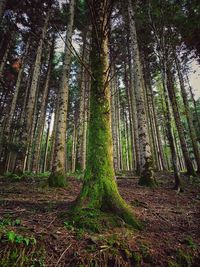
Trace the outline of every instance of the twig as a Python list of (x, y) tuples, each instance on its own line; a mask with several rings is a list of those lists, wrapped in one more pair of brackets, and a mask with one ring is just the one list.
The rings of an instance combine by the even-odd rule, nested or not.
[(59, 263), (63, 257), (64, 255), (67, 251), (72, 245), (71, 243), (63, 252), (60, 257), (55, 266), (56, 267), (57, 267)]

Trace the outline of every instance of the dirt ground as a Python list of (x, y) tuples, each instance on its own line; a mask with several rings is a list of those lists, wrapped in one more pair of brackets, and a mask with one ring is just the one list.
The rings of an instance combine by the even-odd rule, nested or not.
[[(144, 228), (140, 231), (135, 231), (128, 227), (122, 222), (122, 227), (111, 228), (99, 233), (94, 233), (72, 227), (68, 224), (66, 214), (72, 202), (76, 199), (81, 187), (81, 182), (74, 178), (69, 178), (69, 186), (64, 189), (52, 189), (45, 186), (45, 179), (28, 178), (15, 182), (5, 178), (0, 178), (0, 258), (10, 258), (10, 249), (20, 248), (31, 257), (32, 265), (27, 260), (22, 261), (16, 256), (15, 264), (2, 262), (0, 266), (41, 266), (55, 267), (60, 266), (103, 266), (167, 266), (171, 267), (186, 266), (200, 266), (200, 184), (197, 178), (194, 182), (183, 176), (184, 184), (183, 192), (178, 193), (172, 189), (173, 185), (172, 175), (159, 173), (157, 177), (159, 184), (158, 188), (152, 189), (139, 186), (137, 177), (118, 177), (117, 181), (121, 195), (133, 208), (137, 218), (142, 222)], [(37, 243), (30, 248), (19, 242), (9, 237), (8, 231), (12, 231), (23, 237), (34, 237)]]

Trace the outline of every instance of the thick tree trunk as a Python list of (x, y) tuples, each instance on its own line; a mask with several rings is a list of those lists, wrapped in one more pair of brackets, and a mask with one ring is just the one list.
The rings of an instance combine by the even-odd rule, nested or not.
[(113, 149), (112, 144), (111, 121), (110, 92), (108, 77), (108, 49), (107, 26), (108, 22), (106, 18), (107, 13), (106, 6), (106, 0), (102, 0), (100, 1), (93, 1), (92, 5), (96, 20), (95, 29), (93, 26), (92, 37), (91, 66), (92, 72), (94, 78), (91, 82), (90, 107), (89, 132), (88, 151), (86, 170), (83, 187), (76, 203), (76, 207), (77, 209), (81, 208), (104, 209), (115, 213), (124, 219), (124, 221), (136, 227), (139, 227), (133, 216), (132, 212), (120, 195), (116, 184), (113, 163)]
[(71, 0), (69, 8), (69, 20), (67, 28), (66, 42), (64, 59), (60, 87), (58, 98), (58, 117), (55, 134), (55, 147), (53, 163), (52, 172), (49, 178), (49, 185), (51, 186), (60, 187), (65, 186), (66, 182), (65, 174), (66, 168), (65, 169), (66, 163), (66, 142), (67, 120), (68, 98), (69, 75), (70, 71), (71, 57), (71, 48), (70, 50), (71, 44), (73, 31), (74, 17), (74, 11), (75, 1)]
[(131, 42), (132, 46), (133, 64), (135, 85), (136, 101), (137, 112), (138, 122), (138, 127), (140, 146), (140, 171), (141, 173), (139, 183), (141, 185), (155, 186), (155, 180), (153, 172), (152, 159), (152, 154), (151, 150), (149, 137), (148, 132), (148, 127), (146, 114), (145, 109), (145, 100), (144, 95), (143, 80), (142, 82), (143, 77), (141, 67), (139, 51), (137, 40), (137, 35), (136, 31), (132, 1), (128, 0), (128, 14), (130, 29)]
[(179, 111), (175, 93), (174, 83), (172, 75), (173, 75), (170, 68), (170, 64), (168, 63), (166, 68), (167, 82), (167, 88), (170, 100), (172, 107), (174, 117), (176, 125), (178, 132), (182, 150), (188, 174), (191, 175), (195, 175), (194, 167), (190, 158), (188, 150), (187, 145), (184, 134), (184, 128), (182, 124)]

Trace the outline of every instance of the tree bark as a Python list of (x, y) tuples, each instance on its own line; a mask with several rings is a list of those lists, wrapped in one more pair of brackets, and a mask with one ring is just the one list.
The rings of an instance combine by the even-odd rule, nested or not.
[(67, 121), (68, 99), (69, 75), (70, 71), (71, 57), (71, 48), (70, 50), (71, 44), (73, 31), (74, 19), (74, 13), (75, 1), (71, 0), (69, 8), (69, 20), (67, 28), (67, 32), (65, 46), (65, 52), (63, 65), (61, 81), (60, 86), (58, 98), (58, 118), (55, 133), (55, 147), (53, 163), (52, 172), (49, 178), (49, 185), (56, 187), (62, 187), (66, 185), (65, 171), (66, 161), (66, 141)]
[(185, 88), (183, 76), (181, 71), (180, 64), (177, 57), (176, 58), (176, 66), (177, 68), (180, 85), (183, 102), (184, 103), (185, 113), (187, 120), (189, 128), (191, 141), (192, 141), (192, 145), (197, 165), (197, 173), (200, 174), (200, 153), (195, 128), (193, 124), (192, 114), (191, 113), (188, 100), (187, 93)]
[(140, 173), (141, 171), (139, 183), (140, 185), (155, 186), (155, 180), (153, 172), (152, 159), (152, 154), (151, 150), (149, 137), (148, 132), (148, 127), (146, 114), (145, 109), (145, 102), (144, 95), (143, 80), (142, 82), (143, 77), (141, 67), (139, 51), (137, 40), (137, 35), (136, 31), (132, 1), (128, 0), (128, 6), (127, 4), (128, 11), (128, 15), (130, 27), (130, 32), (132, 48), (133, 61), (135, 86), (136, 100), (137, 113), (138, 121), (138, 127), (140, 146)]
[(190, 158), (188, 150), (187, 145), (184, 134), (184, 128), (181, 121), (180, 115), (176, 98), (174, 84), (172, 71), (170, 68), (170, 64), (168, 63), (166, 67), (167, 84), (167, 88), (171, 104), (175, 121), (178, 132), (182, 150), (188, 174), (191, 175), (195, 175), (194, 167)]
[(91, 82), (90, 107), (89, 132), (88, 149), (88, 153), (83, 187), (76, 202), (76, 209), (98, 209), (108, 210), (118, 215), (124, 219), (124, 221), (136, 227), (139, 226), (133, 216), (132, 212), (120, 195), (116, 184), (113, 163), (113, 149), (112, 144), (111, 121), (110, 92), (108, 76), (108, 45), (107, 26), (108, 22), (107, 13), (108, 13), (106, 0), (97, 1), (93, 0), (92, 5), (96, 20), (92, 32), (91, 68), (94, 79)]
[(40, 114), (37, 125), (37, 129), (35, 139), (35, 148), (33, 160), (33, 166), (32, 168), (33, 172), (38, 173), (40, 170), (40, 166), (39, 162), (41, 147), (42, 135), (45, 122), (46, 109), (47, 105), (48, 96), (50, 79), (51, 77), (52, 64), (54, 49), (54, 42), (53, 42), (50, 49), (48, 59), (48, 67), (44, 89), (42, 95), (41, 101)]

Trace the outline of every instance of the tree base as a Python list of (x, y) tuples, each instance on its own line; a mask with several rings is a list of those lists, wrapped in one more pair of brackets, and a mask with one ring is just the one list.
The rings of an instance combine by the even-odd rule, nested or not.
[(152, 188), (154, 188), (158, 186), (157, 182), (156, 182), (155, 178), (149, 178), (142, 176), (141, 176), (139, 180), (138, 184), (142, 186), (146, 186)]
[(48, 179), (49, 186), (52, 187), (66, 187), (67, 185), (67, 183), (65, 175), (63, 175), (63, 174), (59, 172), (54, 172), (56, 173), (51, 173), (51, 174)]
[(83, 185), (82, 190), (75, 203), (74, 207), (74, 211), (81, 210), (95, 210), (101, 212), (105, 212), (108, 214), (112, 214), (119, 217), (126, 223), (130, 225), (136, 229), (141, 229), (141, 225), (135, 217), (132, 210), (121, 197), (118, 191), (117, 186), (114, 180), (109, 182), (109, 180), (101, 183), (96, 182)]

